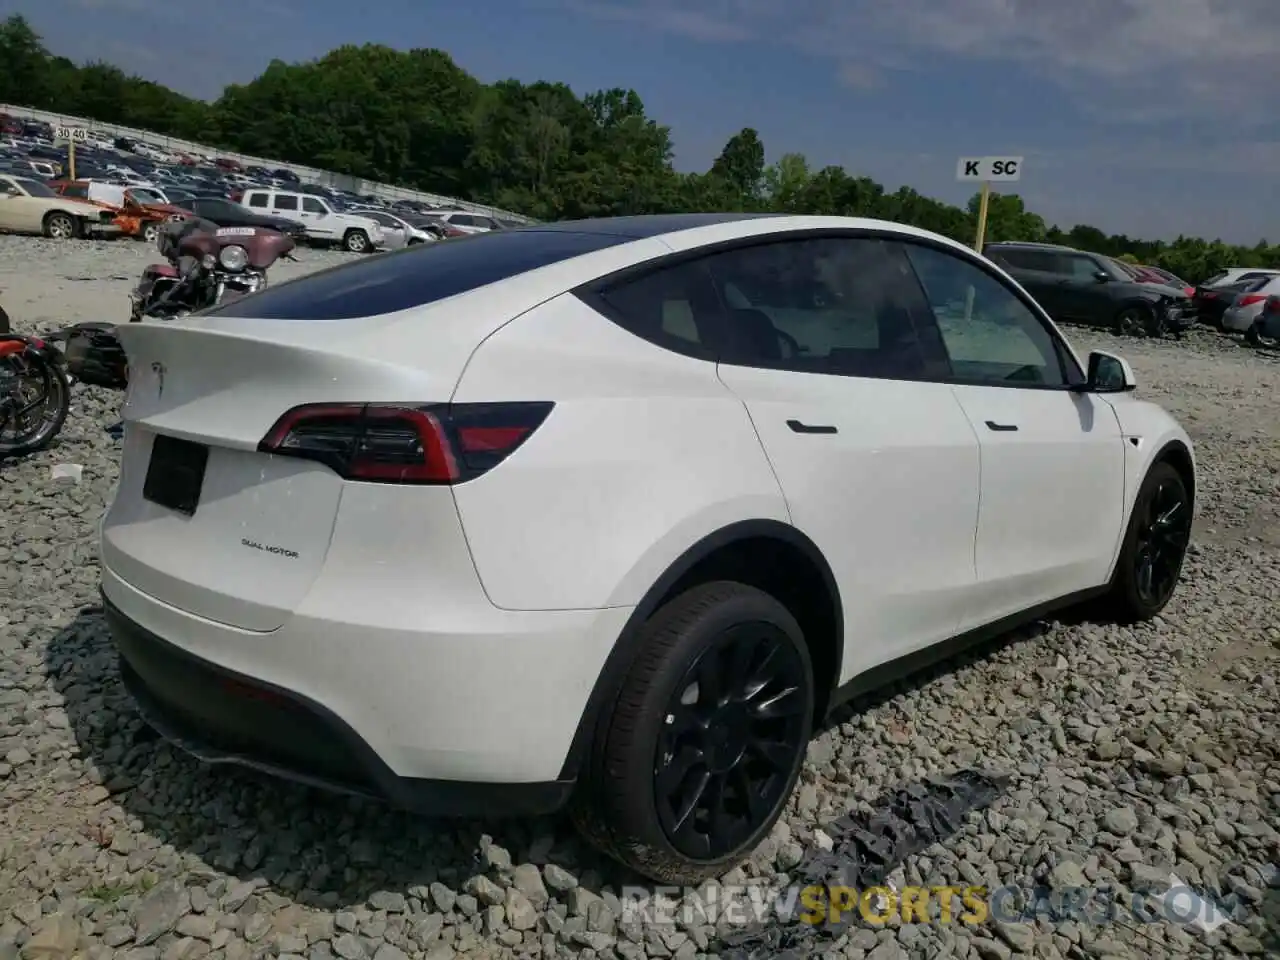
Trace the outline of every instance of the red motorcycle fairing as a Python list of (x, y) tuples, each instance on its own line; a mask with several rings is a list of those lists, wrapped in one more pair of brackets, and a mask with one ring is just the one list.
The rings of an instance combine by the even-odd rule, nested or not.
[(4, 337), (0, 337), (0, 358), (6, 357), (24, 352), (27, 348), (27, 341), (19, 339), (9, 339)]
[(145, 268), (143, 272), (143, 279), (152, 278), (177, 278), (179, 275), (177, 268), (169, 264), (152, 264)]

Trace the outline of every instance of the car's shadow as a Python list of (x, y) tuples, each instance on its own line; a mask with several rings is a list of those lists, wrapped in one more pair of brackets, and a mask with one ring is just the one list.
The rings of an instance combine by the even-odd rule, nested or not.
[[(430, 884), (438, 882), (460, 894), (470, 878), (487, 872), (484, 851), (492, 843), (505, 849), (515, 863), (554, 864), (573, 874), (587, 891), (623, 896), (624, 888), (648, 882), (604, 857), (579, 838), (566, 817), (488, 822), (427, 819), (394, 811), (374, 801), (344, 797), (266, 777), (230, 765), (205, 765), (168, 744), (144, 724), (119, 678), (116, 654), (99, 607), (88, 607), (49, 639), (45, 654), (46, 674), (61, 697), (82, 758), (141, 832), (221, 873), (242, 880), (261, 881), (298, 903), (331, 909), (366, 903), (374, 892), (386, 891), (426, 900)], [(848, 720), (854, 713), (919, 687), (1013, 644), (1037, 637), (1044, 627), (1032, 625), (969, 649), (836, 710), (828, 729)], [(95, 839), (104, 847), (126, 852), (134, 841), (123, 842), (106, 830)]]

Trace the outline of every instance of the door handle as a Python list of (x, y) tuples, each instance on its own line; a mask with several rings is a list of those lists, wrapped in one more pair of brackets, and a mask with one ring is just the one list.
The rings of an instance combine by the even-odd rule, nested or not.
[(1016, 432), (1020, 428), (1015, 424), (1003, 424), (990, 420), (986, 420), (985, 423), (988, 428), (995, 432)]
[(795, 419), (790, 419), (786, 421), (787, 425), (793, 432), (801, 434), (834, 434), (838, 432), (837, 426), (831, 425), (809, 425)]

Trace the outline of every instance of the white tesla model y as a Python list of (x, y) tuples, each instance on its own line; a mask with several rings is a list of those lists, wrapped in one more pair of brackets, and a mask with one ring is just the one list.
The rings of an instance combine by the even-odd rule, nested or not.
[(1190, 533), (1196, 484), (1192, 442), (1170, 415), (1135, 396), (1129, 365), (1103, 352), (1082, 363), (1040, 307), (998, 267), (951, 240), (900, 225), (857, 219), (755, 215), (684, 215), (559, 223), (491, 233), (379, 256), (298, 279), (180, 322), (125, 324), (120, 331), (132, 364), (120, 485), (101, 529), (103, 591), (126, 682), (147, 720), (194, 754), (439, 815), (540, 814), (569, 804), (586, 835), (615, 857), (655, 879), (685, 883), (725, 871), (769, 831), (793, 789), (811, 731), (833, 706), (883, 677), (977, 637), (1089, 597), (1128, 620), (1153, 617), (1171, 599)]

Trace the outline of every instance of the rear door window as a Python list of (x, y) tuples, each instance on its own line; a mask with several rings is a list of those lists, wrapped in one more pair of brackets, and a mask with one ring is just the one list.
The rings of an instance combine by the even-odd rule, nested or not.
[(254, 192), (249, 194), (249, 206), (255, 208), (268, 208), (268, 195), (261, 192)]
[(291, 195), (281, 194), (275, 196), (273, 205), (275, 210), (297, 211), (298, 207), (298, 197)]

